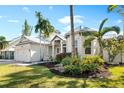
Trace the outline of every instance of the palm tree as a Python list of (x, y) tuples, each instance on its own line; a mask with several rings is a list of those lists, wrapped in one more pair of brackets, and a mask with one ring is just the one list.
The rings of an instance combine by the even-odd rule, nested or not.
[(87, 32), (82, 32), (82, 35), (85, 36), (87, 35), (89, 37), (87, 38), (86, 39), (84, 43), (84, 46), (88, 46), (89, 42), (90, 42), (95, 39), (97, 39), (98, 43), (99, 43), (100, 51), (100, 56), (103, 57), (103, 36), (107, 33), (111, 31), (113, 31), (117, 33), (118, 35), (120, 32), (120, 28), (118, 26), (104, 27), (103, 29), (103, 27), (105, 23), (105, 21), (106, 23), (108, 19), (107, 18), (103, 20), (100, 25), (98, 32), (89, 32), (88, 33), (90, 33), (90, 36), (88, 35)]
[(124, 14), (124, 5), (109, 5), (107, 9), (109, 13), (110, 12), (114, 12), (114, 11), (120, 14)]
[(5, 40), (7, 39), (3, 36), (0, 36), (0, 50), (1, 50), (7, 47), (8, 43), (9, 42)]
[[(44, 19), (40, 12), (36, 12), (36, 16), (38, 20), (36, 25), (35, 26), (35, 33), (39, 33), (40, 43), (40, 58), (42, 61), (43, 59), (41, 59), (41, 36), (42, 34), (45, 40), (45, 37), (47, 37), (52, 33), (54, 32), (54, 28), (51, 24), (48, 19)], [(43, 57), (44, 59), (44, 51), (43, 53)], [(44, 46), (45, 48), (45, 43)], [(45, 41), (44, 40), (44, 42), (45, 42)], [(43, 48), (43, 50), (44, 50), (44, 49)]]
[(70, 17), (71, 29), (71, 37), (72, 49), (72, 56), (73, 58), (76, 54), (75, 47), (75, 42), (74, 29), (74, 24), (73, 11), (73, 5), (70, 5)]
[(123, 23), (123, 35), (124, 37), (124, 5), (109, 5), (107, 9), (109, 13), (110, 12), (115, 12), (119, 14), (123, 17), (122, 19)]

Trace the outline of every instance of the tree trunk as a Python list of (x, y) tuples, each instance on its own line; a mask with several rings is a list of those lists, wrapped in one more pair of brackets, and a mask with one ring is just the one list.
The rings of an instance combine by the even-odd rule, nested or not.
[(40, 40), (40, 62), (41, 60), (41, 30), (40, 32), (40, 36), (39, 34)]
[(101, 57), (102, 59), (103, 57), (103, 48), (101, 42), (101, 40), (98, 40), (99, 42), (100, 51), (99, 54)]
[(74, 29), (74, 24), (73, 11), (73, 5), (70, 5), (70, 16), (71, 28), (71, 37), (72, 49), (72, 57), (74, 57), (76, 55), (75, 50), (75, 42)]

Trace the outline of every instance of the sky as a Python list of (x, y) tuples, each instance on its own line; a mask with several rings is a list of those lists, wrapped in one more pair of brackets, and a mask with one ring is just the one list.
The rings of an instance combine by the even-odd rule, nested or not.
[[(22, 27), (24, 23), (24, 20), (27, 19), (29, 25), (34, 26), (36, 25), (37, 21), (37, 19), (35, 15), (35, 11), (39, 11), (44, 17), (48, 19), (55, 28), (55, 29), (60, 31), (63, 35), (68, 31), (70, 30), (70, 19), (69, 14), (70, 16), (70, 11), (69, 6), (63, 5), (29, 5), (25, 6), (21, 5), (15, 5), (17, 6), (11, 5), (7, 6), (3, 5), (3, 7), (1, 4), (0, 9), (0, 35), (6, 36), (7, 40), (10, 40), (19, 36), (20, 36), (23, 28)], [(93, 29), (97, 30), (99, 27), (100, 23), (103, 19), (107, 18), (110, 19), (106, 22), (105, 27), (108, 26), (112, 26), (116, 25), (120, 27), (122, 31), (122, 20), (121, 22), (122, 17), (118, 14), (114, 12), (112, 13), (108, 13), (107, 10), (107, 5), (75, 5), (74, 8), (74, 20), (75, 28), (79, 26), (92, 28)], [(36, 36), (39, 34), (34, 33), (35, 28), (33, 26), (32, 36)]]

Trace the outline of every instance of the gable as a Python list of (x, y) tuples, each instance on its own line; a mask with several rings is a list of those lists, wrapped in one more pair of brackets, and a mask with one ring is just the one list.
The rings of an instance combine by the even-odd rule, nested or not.
[(62, 38), (57, 35), (55, 35), (51, 41), (52, 42), (54, 40), (63, 40), (64, 41)]
[(26, 44), (32, 42), (29, 40), (25, 37), (21, 37), (20, 42), (16, 45)]

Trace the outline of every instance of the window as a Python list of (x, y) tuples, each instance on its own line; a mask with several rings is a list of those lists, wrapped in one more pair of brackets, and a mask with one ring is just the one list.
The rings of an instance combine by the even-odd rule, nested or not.
[(91, 48), (85, 48), (85, 54), (91, 54)]
[(75, 40), (75, 51), (78, 56), (78, 40)]
[(64, 53), (66, 53), (66, 47), (64, 47), (63, 50)]
[(85, 49), (85, 54), (91, 54), (91, 42), (89, 42), (89, 44)]
[(57, 48), (57, 54), (59, 54), (59, 48)]
[(78, 42), (79, 41), (75, 40), (75, 48), (79, 47), (78, 46)]

